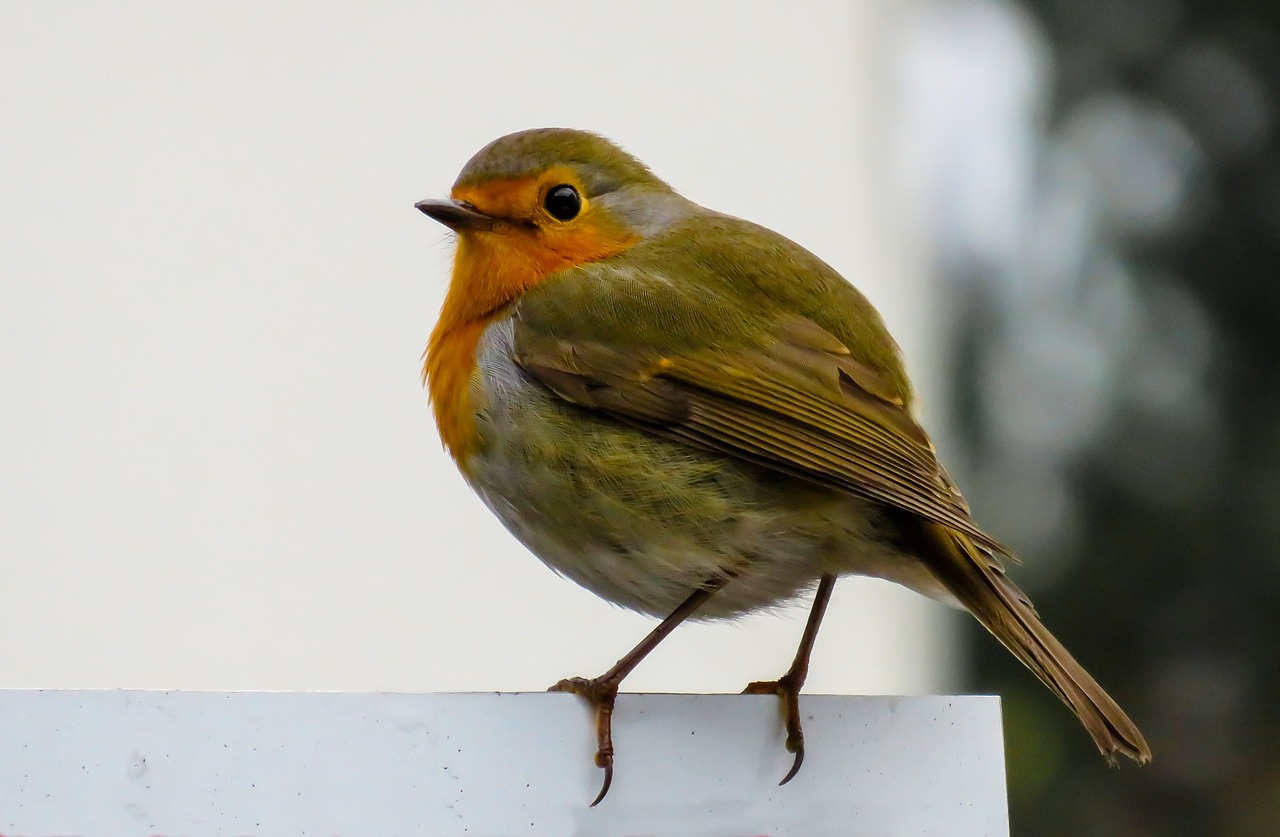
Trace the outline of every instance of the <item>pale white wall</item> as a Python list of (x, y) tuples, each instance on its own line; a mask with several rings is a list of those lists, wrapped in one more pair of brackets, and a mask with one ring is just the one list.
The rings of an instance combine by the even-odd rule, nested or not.
[[(450, 254), (441, 229), (412, 209), (417, 199), (445, 194), (460, 165), (486, 141), (511, 130), (551, 124), (591, 128), (619, 140), (694, 199), (779, 229), (819, 253), (862, 287), (887, 315), (929, 397), (930, 321), (918, 245), (886, 226), (881, 162), (886, 38), (900, 0), (791, 3), (449, 3), (0, 4), (0, 658), (0, 686), (382, 690), (540, 689), (563, 675), (600, 673), (651, 624), (556, 578), (512, 540), (469, 492), (441, 451), (418, 381), (419, 355), (443, 294)], [(936, 607), (880, 582), (841, 584), (817, 650), (810, 688), (819, 692), (916, 692), (937, 689), (948, 671)], [(801, 631), (801, 612), (681, 630), (628, 681), (629, 689), (730, 691), (785, 670)]]

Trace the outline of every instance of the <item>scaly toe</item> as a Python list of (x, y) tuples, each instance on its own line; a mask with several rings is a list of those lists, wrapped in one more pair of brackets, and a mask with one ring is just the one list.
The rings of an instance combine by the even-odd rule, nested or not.
[(548, 692), (562, 692), (574, 694), (589, 698), (592, 696), (590, 689), (592, 681), (582, 677), (574, 677), (562, 679), (547, 689)]
[(781, 696), (781, 685), (779, 681), (756, 681), (748, 684), (744, 689), (741, 694), (762, 695), (772, 695)]
[(595, 764), (604, 771), (602, 786), (590, 807), (595, 807), (604, 799), (612, 784), (614, 768), (614, 752), (611, 729), (611, 721), (614, 705), (618, 691), (616, 682), (602, 678), (592, 679), (575, 677), (562, 679), (547, 691), (571, 693), (584, 699), (591, 705), (596, 717), (597, 750), (594, 760)]
[(793, 764), (779, 785), (785, 785), (797, 775), (803, 763), (805, 752), (804, 739), (799, 710), (799, 686), (802, 682), (802, 678), (790, 672), (777, 681), (753, 681), (743, 690), (743, 694), (775, 695), (779, 698), (786, 736), (786, 750), (794, 754)]

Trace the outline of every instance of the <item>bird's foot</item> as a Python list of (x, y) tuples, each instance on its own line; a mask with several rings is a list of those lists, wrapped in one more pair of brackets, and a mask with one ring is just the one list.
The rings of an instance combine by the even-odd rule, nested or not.
[(593, 808), (604, 799), (610, 788), (613, 777), (614, 751), (611, 733), (611, 720), (619, 686), (618, 681), (612, 678), (604, 677), (593, 679), (576, 677), (563, 679), (547, 690), (557, 692), (567, 692), (585, 698), (593, 708), (596, 717), (597, 747), (595, 762), (598, 767), (604, 770), (604, 778), (599, 793), (591, 804)]
[(799, 710), (799, 693), (804, 681), (804, 674), (790, 671), (778, 680), (752, 682), (744, 689), (743, 694), (774, 695), (780, 698), (784, 724), (787, 735), (786, 742), (787, 751), (794, 754), (792, 767), (778, 785), (785, 785), (797, 775), (804, 761), (805, 749), (804, 735)]

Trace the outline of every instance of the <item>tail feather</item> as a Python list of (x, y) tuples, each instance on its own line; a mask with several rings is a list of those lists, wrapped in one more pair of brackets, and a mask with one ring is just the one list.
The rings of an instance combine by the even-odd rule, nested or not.
[(1126, 714), (1040, 621), (1025, 594), (1006, 578), (998, 563), (980, 550), (964, 535), (934, 524), (924, 523), (926, 544), (921, 556), (935, 576), (964, 607), (1073, 711), (1105, 757), (1113, 763), (1118, 754), (1144, 765), (1152, 759), (1151, 751), (1142, 734)]

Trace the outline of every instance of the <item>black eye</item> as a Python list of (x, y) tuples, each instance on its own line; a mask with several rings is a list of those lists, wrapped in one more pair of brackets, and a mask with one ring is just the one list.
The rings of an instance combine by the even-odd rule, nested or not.
[(560, 185), (551, 189), (547, 194), (544, 200), (544, 206), (549, 214), (560, 221), (569, 221), (577, 216), (581, 208), (581, 199), (576, 189), (569, 185)]

